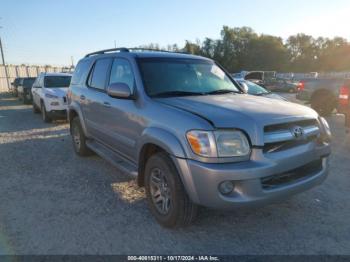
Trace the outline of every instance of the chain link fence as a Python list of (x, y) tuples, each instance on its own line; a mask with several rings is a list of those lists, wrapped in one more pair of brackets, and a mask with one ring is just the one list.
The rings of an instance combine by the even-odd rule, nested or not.
[(72, 70), (68, 67), (64, 67), (42, 66), (36, 66), (14, 65), (7, 65), (6, 68), (2, 65), (0, 65), (0, 92), (4, 92), (8, 91), (10, 87), (7, 82), (6, 75), (6, 69), (9, 79), (9, 84), (11, 85), (15, 78), (20, 77), (34, 77), (38, 76), (41, 72), (69, 72)]

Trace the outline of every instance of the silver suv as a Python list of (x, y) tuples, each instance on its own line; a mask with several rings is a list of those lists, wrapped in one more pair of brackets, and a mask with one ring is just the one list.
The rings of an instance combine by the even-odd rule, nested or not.
[(330, 130), (326, 121), (310, 108), (285, 101), (247, 95), (222, 67), (210, 59), (181, 53), (159, 52), (135, 49), (118, 48), (91, 53), (78, 62), (68, 93), (68, 116), (74, 148), (77, 154), (84, 156), (94, 152), (106, 159), (123, 171), (136, 177), (139, 186), (145, 186), (147, 198), (151, 212), (160, 224), (167, 227), (176, 227), (188, 224), (194, 219), (199, 205), (214, 208), (232, 208), (265, 204), (301, 192), (321, 183), (327, 176), (330, 151)]

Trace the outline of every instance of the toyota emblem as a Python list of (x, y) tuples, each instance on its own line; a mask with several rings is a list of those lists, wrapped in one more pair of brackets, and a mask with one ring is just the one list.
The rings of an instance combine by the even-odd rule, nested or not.
[(291, 132), (293, 136), (297, 139), (301, 139), (304, 138), (304, 132), (303, 128), (299, 127), (300, 126), (296, 126), (292, 128)]

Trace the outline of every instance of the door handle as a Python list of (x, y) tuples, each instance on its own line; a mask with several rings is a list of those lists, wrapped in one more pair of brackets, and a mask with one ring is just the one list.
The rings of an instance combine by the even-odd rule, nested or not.
[(84, 95), (80, 95), (80, 99), (83, 100), (87, 99), (86, 98)]
[(110, 103), (108, 102), (104, 102), (103, 105), (108, 108), (111, 107)]

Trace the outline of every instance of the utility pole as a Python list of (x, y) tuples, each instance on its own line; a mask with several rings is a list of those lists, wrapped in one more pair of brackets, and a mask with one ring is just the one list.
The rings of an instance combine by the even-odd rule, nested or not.
[(116, 40), (114, 40), (114, 46), (116, 49)]
[[(7, 87), (9, 91), (10, 89), (10, 84), (7, 68), (5, 62), (3, 47), (1, 39), (1, 35), (0, 37), (0, 50), (2, 59), (2, 63), (4, 67), (5, 73), (7, 83)], [(0, 29), (2, 28), (0, 25)]]

